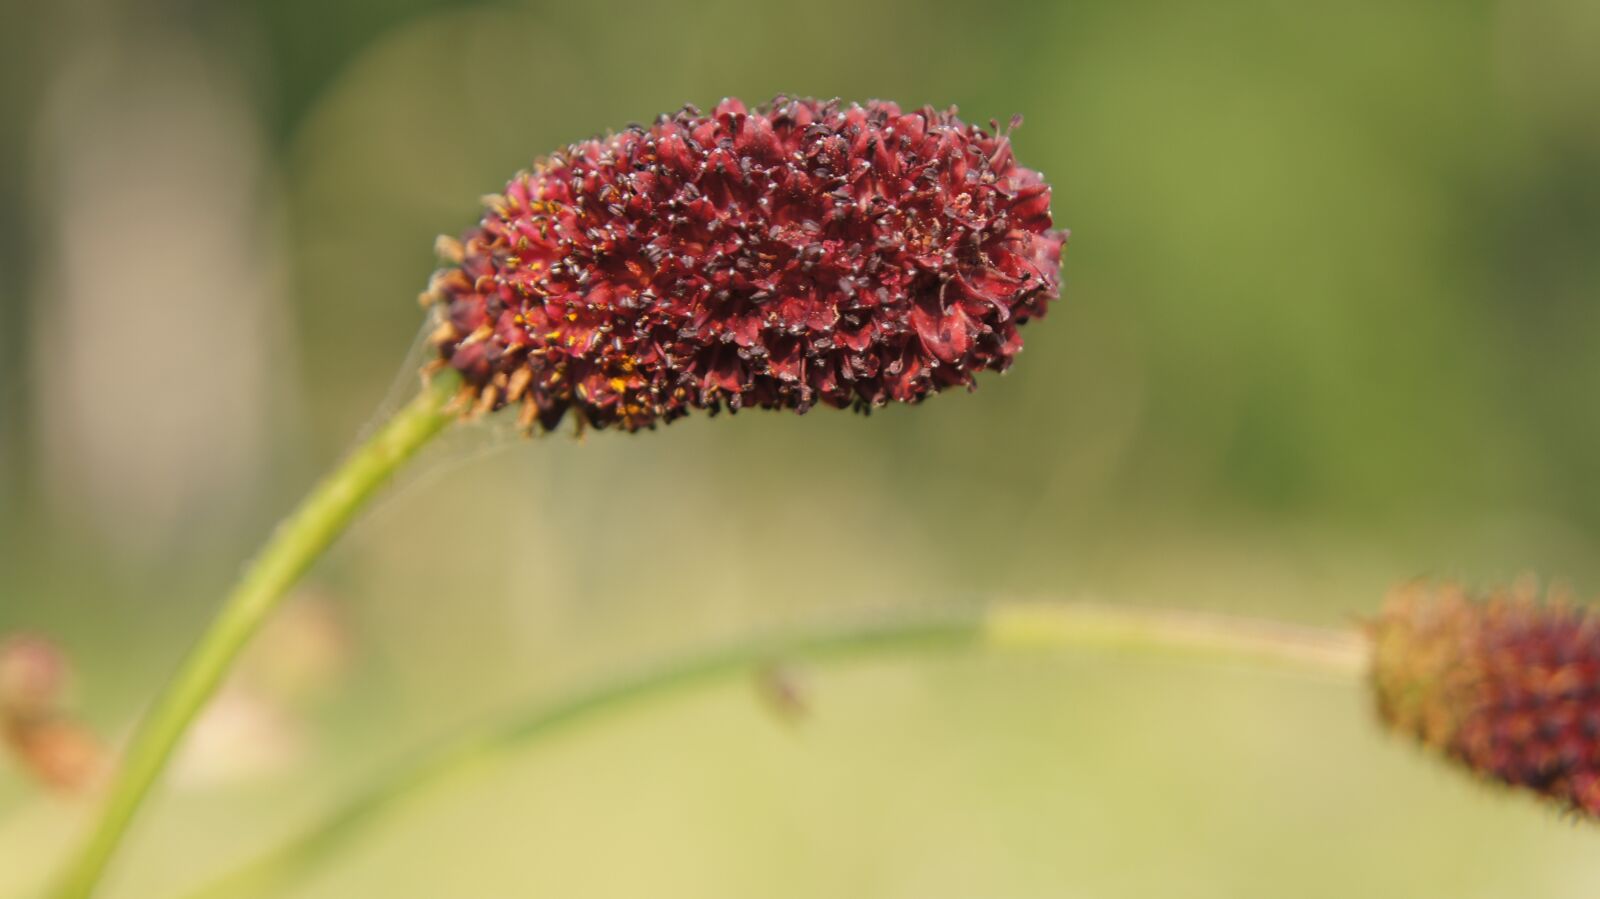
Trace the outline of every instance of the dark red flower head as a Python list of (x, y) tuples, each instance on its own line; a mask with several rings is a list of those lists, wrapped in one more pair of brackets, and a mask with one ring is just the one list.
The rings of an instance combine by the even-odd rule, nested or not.
[(980, 369), (1005, 370), (1021, 347), (1018, 326), (1042, 314), (1059, 289), (1059, 263), (1066, 232), (1051, 230), (1050, 189), (1038, 173), (1016, 164), (1007, 135), (962, 123), (952, 110), (903, 112), (893, 103), (874, 101), (862, 106), (781, 97), (757, 111), (727, 99), (708, 116), (691, 107), (644, 127), (574, 145), (513, 179), (463, 241), (440, 241), (453, 266), (438, 272), (423, 301), (442, 303), (443, 319), (435, 338), (444, 361), (461, 373), (480, 412), (521, 402), (525, 425), (553, 428), (571, 407), (590, 424), (636, 430), (681, 417), (692, 408), (810, 408), (818, 403), (865, 410), (892, 401), (915, 402), (953, 385), (970, 385)]
[(1411, 585), (1396, 591), (1369, 630), (1374, 642), (1373, 681), (1381, 715), (1391, 726), (1492, 780), (1536, 791), (1583, 815), (1600, 816), (1600, 614), (1564, 600), (1539, 602), (1531, 586), (1472, 599), (1458, 586)]

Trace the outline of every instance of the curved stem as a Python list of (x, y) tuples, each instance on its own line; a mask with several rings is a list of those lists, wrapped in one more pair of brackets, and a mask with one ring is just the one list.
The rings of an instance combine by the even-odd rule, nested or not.
[(233, 662), (287, 590), (348, 526), (358, 511), (393, 474), (455, 417), (444, 410), (454, 390), (449, 378), (440, 378), (404, 407), (313, 489), (299, 507), (279, 525), (257, 557), (249, 564), (211, 624), (134, 733), (93, 829), (51, 894), (59, 899), (83, 899), (93, 892), (146, 795), (162, 773), (186, 730), (216, 690)]
[(819, 661), (920, 651), (968, 649), (1090, 649), (1181, 656), (1353, 678), (1366, 669), (1366, 641), (1355, 632), (1305, 628), (1284, 623), (1173, 611), (1144, 610), (1080, 603), (1008, 602), (956, 615), (932, 613), (897, 621), (848, 627), (820, 633), (755, 640), (680, 659), (534, 708), (480, 732), (447, 743), (367, 790), (303, 833), (190, 895), (190, 899), (277, 895), (393, 811), (454, 776), (508, 754), (553, 731), (659, 696), (785, 660)]

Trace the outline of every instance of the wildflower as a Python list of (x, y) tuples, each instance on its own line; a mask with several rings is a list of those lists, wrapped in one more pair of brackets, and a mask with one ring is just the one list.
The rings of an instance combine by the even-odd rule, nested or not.
[(1540, 602), (1531, 586), (1495, 591), (1483, 598), (1470, 597), (1459, 585), (1417, 585), (1397, 589), (1369, 630), (1374, 642), (1373, 682), (1381, 717), (1394, 728), (1487, 778), (1540, 793), (1581, 814), (1600, 817), (1600, 614), (1560, 597)]
[(65, 712), (67, 688), (71, 677), (71, 667), (62, 652), (47, 639), (30, 635), (14, 635), (0, 642), (0, 741), (39, 782), (62, 791), (79, 791), (88, 788), (102, 771), (106, 753), (99, 737)]
[(781, 97), (755, 111), (728, 99), (707, 116), (692, 107), (608, 137), (576, 144), (512, 179), (462, 241), (441, 238), (439, 250), (453, 264), (437, 273), (422, 301), (443, 309), (435, 339), (444, 364), (461, 372), (475, 411), (520, 403), (524, 427), (554, 428), (570, 408), (595, 427), (648, 428), (700, 409), (849, 407), (865, 411), (892, 401), (916, 402), (953, 385), (973, 386), (976, 371), (1006, 369), (1023, 346), (1017, 327), (1040, 315), (1058, 294), (1060, 255), (1067, 233), (1051, 229), (1050, 189), (1039, 174), (1016, 163), (1007, 134), (962, 123), (953, 110), (904, 112), (894, 103), (874, 101), (862, 106)]

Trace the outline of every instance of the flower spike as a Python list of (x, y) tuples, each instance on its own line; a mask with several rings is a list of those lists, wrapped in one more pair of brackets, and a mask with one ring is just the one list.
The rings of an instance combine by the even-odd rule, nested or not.
[(953, 110), (904, 112), (894, 103), (874, 101), (862, 106), (781, 97), (756, 110), (726, 99), (708, 116), (694, 108), (556, 153), (488, 198), (482, 222), (459, 241), (441, 239), (438, 252), (447, 263), (423, 295), (423, 304), (442, 310), (434, 342), (471, 391), (461, 407), (479, 413), (518, 403), (527, 426), (553, 430), (570, 408), (594, 428), (648, 429), (697, 409), (790, 408), (802, 413), (817, 404), (865, 410), (891, 402), (916, 402), (949, 386), (972, 386), (976, 371), (1006, 369), (1022, 346), (1018, 326), (1042, 314), (1059, 292), (1059, 260), (1067, 234), (1052, 228), (1049, 187), (1038, 173), (1015, 163), (1008, 135), (962, 123)]
[(1459, 585), (1412, 584), (1393, 591), (1381, 615), (1368, 625), (1374, 648), (1372, 677), (1380, 715), (1395, 730), (1417, 740), (1488, 779), (1537, 792), (1586, 817), (1600, 817), (1600, 612), (1558, 596), (1540, 600), (1531, 583), (1473, 598)]

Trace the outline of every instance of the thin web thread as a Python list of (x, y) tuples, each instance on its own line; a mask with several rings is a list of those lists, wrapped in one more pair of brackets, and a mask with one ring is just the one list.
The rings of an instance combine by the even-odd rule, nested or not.
[[(447, 473), (528, 441), (512, 415), (490, 414), (456, 422), (424, 447), (410, 463), (402, 469), (382, 495), (373, 501), (353, 530), (359, 530), (366, 521), (377, 520), (387, 514), (392, 505)], [(350, 446), (358, 446), (415, 396), (421, 388), (421, 370), (436, 357), (437, 350), (429, 337), (437, 326), (440, 312), (436, 309), (425, 314), (410, 346), (383, 399)]]

